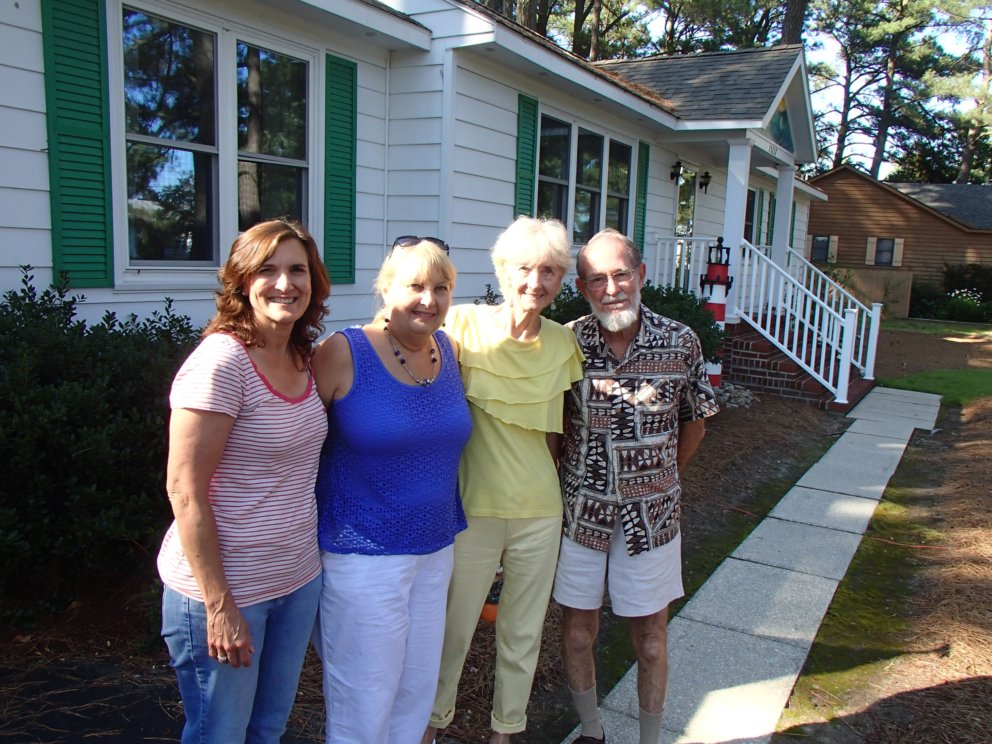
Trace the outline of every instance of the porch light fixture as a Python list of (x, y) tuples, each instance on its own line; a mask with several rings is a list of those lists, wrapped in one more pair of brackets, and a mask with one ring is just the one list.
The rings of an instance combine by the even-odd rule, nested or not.
[(679, 178), (683, 170), (683, 165), (681, 160), (676, 160), (671, 169), (670, 176), (670, 180), (675, 180)]
[(703, 193), (708, 193), (708, 187), (712, 181), (712, 177), (709, 171), (704, 171), (699, 180), (699, 188), (705, 192)]

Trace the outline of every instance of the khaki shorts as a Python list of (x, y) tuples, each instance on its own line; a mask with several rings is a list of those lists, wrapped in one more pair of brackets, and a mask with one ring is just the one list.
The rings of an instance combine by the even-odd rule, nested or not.
[(600, 608), (603, 604), (604, 590), (608, 591), (614, 614), (625, 617), (644, 617), (660, 611), (684, 594), (681, 572), (681, 533), (664, 545), (632, 557), (627, 553), (621, 528), (618, 524), (611, 538), (609, 552), (598, 551), (582, 546), (566, 537), (562, 541), (552, 596), (559, 604), (576, 609), (591, 610)]

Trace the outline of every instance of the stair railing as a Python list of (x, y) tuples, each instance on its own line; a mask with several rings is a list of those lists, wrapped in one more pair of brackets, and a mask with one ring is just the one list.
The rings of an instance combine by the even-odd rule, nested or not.
[(788, 248), (787, 259), (788, 272), (808, 290), (822, 300), (838, 313), (843, 314), (850, 308), (858, 311), (855, 345), (852, 362), (866, 379), (873, 379), (881, 315), (882, 303), (874, 303), (870, 309), (846, 289), (792, 248)]
[(738, 312), (741, 317), (834, 395), (836, 403), (846, 403), (856, 339), (857, 307), (844, 307), (839, 310), (815, 294), (749, 242), (743, 240), (739, 278), (734, 287)]

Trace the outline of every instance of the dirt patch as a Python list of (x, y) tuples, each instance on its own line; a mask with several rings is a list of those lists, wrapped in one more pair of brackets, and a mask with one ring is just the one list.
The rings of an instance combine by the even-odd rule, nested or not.
[(907, 331), (896, 331), (883, 329), (880, 334), (875, 372), (878, 377), (899, 377), (918, 372), (942, 369), (992, 369), (992, 333), (971, 336), (945, 335)]

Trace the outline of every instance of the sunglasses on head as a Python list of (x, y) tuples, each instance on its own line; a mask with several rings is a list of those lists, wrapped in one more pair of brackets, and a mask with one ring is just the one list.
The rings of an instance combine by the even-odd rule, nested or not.
[(390, 250), (390, 255), (396, 248), (408, 248), (413, 247), (424, 241), (431, 243), (439, 248), (446, 254), (450, 254), (450, 247), (446, 242), (436, 237), (424, 236), (404, 235), (395, 239)]

